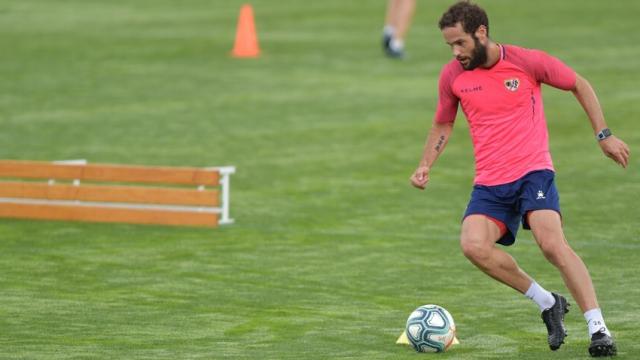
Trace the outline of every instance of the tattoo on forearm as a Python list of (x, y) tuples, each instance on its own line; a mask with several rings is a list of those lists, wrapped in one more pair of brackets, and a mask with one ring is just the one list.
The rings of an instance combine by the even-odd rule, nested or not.
[(443, 135), (441, 135), (436, 146), (435, 145), (435, 150), (439, 153), (443, 145), (445, 140), (445, 136)]

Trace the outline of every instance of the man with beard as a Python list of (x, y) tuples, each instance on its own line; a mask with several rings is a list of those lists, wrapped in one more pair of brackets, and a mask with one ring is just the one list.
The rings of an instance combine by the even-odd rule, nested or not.
[(443, 67), (439, 82), (439, 100), (433, 124), (426, 141), (423, 156), (411, 179), (412, 186), (424, 189), (428, 181), (431, 167), (447, 145), (459, 103), (468, 120), (474, 149), (476, 173), (471, 198), (463, 218), (461, 236), (461, 247), (465, 256), (486, 274), (518, 291), (534, 301), (539, 307), (548, 332), (548, 342), (551, 350), (557, 350), (564, 342), (565, 334), (564, 317), (569, 305), (563, 296), (546, 290), (521, 269), (510, 255), (495, 244), (513, 245), (520, 222), (530, 230), (545, 256), (560, 272), (568, 289), (580, 307), (587, 322), (591, 339), (589, 351), (592, 356), (610, 356), (616, 354), (616, 346), (604, 321), (587, 268), (565, 239), (562, 228), (558, 194), (554, 182), (554, 170), (549, 151), (547, 130), (541, 95), (541, 83), (572, 92), (587, 114), (602, 151), (626, 169), (629, 157), (629, 147), (610, 133), (594, 91), (588, 82), (559, 60), (541, 51), (495, 43), (489, 37), (489, 21), (483, 9), (467, 1), (461, 1), (450, 7), (440, 20), (439, 27), (455, 58)]

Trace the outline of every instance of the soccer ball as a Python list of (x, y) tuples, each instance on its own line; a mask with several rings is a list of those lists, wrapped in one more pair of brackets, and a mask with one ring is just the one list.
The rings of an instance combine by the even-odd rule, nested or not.
[(406, 324), (406, 334), (409, 341), (416, 351), (421, 352), (444, 352), (454, 343), (456, 328), (452, 317), (446, 309), (437, 305), (423, 305), (414, 310), (410, 315)]

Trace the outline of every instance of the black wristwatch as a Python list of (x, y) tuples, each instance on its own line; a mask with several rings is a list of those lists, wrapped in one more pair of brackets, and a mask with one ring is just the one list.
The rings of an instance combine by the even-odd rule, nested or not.
[(596, 139), (599, 141), (601, 141), (611, 136), (612, 134), (610, 130), (611, 129), (605, 128), (596, 134)]

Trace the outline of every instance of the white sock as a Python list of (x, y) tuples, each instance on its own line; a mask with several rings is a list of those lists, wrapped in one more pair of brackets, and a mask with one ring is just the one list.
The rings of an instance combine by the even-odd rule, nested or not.
[(395, 51), (402, 51), (404, 47), (404, 43), (403, 41), (399, 39), (393, 38), (390, 43), (390, 48)]
[(383, 29), (383, 34), (387, 36), (392, 37), (395, 31), (394, 27), (390, 25), (385, 25)]
[(586, 311), (588, 312), (583, 313), (587, 323), (590, 336), (597, 332), (603, 330), (608, 336), (612, 336), (611, 335), (604, 321), (600, 308), (597, 308)]
[(525, 296), (534, 301), (539, 306), (541, 311), (551, 308), (555, 303), (555, 299), (551, 293), (543, 288), (537, 283), (534, 280), (525, 294)]

